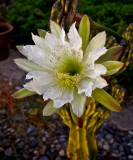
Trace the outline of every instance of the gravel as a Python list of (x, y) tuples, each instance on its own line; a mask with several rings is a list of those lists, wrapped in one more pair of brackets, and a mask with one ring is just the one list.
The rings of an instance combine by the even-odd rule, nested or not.
[[(0, 160), (68, 160), (66, 156), (66, 149), (69, 131), (69, 129), (65, 126), (61, 120), (58, 115), (53, 115), (47, 123), (41, 128), (39, 128), (33, 124), (27, 122), (28, 117), (23, 118), (22, 121), (19, 118), (19, 115), (15, 116), (9, 116), (8, 112), (2, 109), (0, 111)], [(110, 125), (106, 120), (103, 125), (97, 130), (96, 136), (98, 147), (98, 153), (97, 160), (133, 160), (133, 131), (122, 131), (118, 130)]]

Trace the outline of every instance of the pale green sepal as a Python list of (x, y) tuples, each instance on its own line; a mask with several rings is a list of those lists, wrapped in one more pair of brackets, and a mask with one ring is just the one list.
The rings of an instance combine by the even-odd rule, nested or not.
[(58, 24), (51, 20), (50, 23), (50, 27), (52, 34), (53, 34), (58, 38), (60, 38), (61, 30), (60, 26)]
[(111, 61), (115, 61), (118, 60), (118, 59), (120, 56), (123, 50), (123, 47), (121, 46), (115, 46), (109, 49), (108, 50), (108, 51), (97, 60), (96, 63), (100, 63), (111, 60)]
[(84, 15), (81, 20), (79, 26), (79, 33), (82, 39), (82, 49), (84, 52), (88, 44), (90, 32), (90, 23), (87, 15)]
[(45, 71), (45, 69), (39, 66), (33, 62), (26, 59), (20, 58), (16, 59), (14, 59), (15, 63), (19, 66), (18, 67), (27, 72), (34, 71)]
[(45, 38), (47, 32), (46, 31), (42, 29), (39, 29), (37, 30), (40, 37)]
[(57, 110), (59, 109), (54, 107), (54, 103), (51, 99), (45, 106), (43, 110), (43, 116), (50, 116), (54, 113), (58, 111)]
[(30, 91), (24, 88), (23, 88), (19, 90), (13, 94), (12, 95), (13, 98), (18, 99), (24, 98), (28, 96), (31, 96), (37, 94), (36, 92)]
[(102, 65), (104, 65), (106, 67), (107, 71), (107, 73), (102, 76), (108, 76), (112, 75), (116, 73), (123, 67), (123, 63), (118, 61), (105, 61), (107, 62), (103, 62)]
[(15, 47), (19, 50), (17, 51), (21, 52), (23, 54), (22, 52), (23, 48), (24, 47), (19, 45)]
[(107, 108), (112, 111), (120, 112), (122, 110), (120, 104), (111, 96), (105, 91), (102, 89), (97, 88), (97, 89), (94, 90), (92, 94), (93, 98)]
[(72, 109), (72, 106), (70, 106), (70, 111), (73, 122), (78, 126), (78, 118), (74, 113)]

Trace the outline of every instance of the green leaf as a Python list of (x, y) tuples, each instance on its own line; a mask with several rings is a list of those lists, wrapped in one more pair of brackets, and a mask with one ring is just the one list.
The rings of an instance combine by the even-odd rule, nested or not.
[(102, 65), (104, 65), (106, 67), (107, 71), (107, 73), (102, 76), (108, 76), (112, 75), (116, 73), (123, 67), (123, 63), (118, 61), (105, 61), (107, 62), (103, 62)]
[(57, 110), (60, 108), (55, 108), (54, 105), (53, 101), (51, 99), (45, 106), (43, 110), (43, 116), (50, 116), (54, 113), (58, 111)]
[(30, 91), (24, 88), (21, 89), (13, 94), (12, 93), (13, 98), (18, 99), (25, 98), (25, 97), (37, 94), (36, 92)]
[(84, 52), (88, 44), (90, 32), (90, 23), (87, 15), (84, 15), (81, 20), (79, 26), (79, 33), (82, 39), (82, 49)]
[(92, 94), (93, 98), (107, 108), (112, 111), (120, 112), (122, 110), (120, 105), (115, 99), (102, 89), (97, 88), (97, 89), (94, 90)]
[(42, 29), (39, 29), (37, 30), (40, 37), (45, 38), (46, 34), (46, 31)]
[(118, 59), (123, 51), (123, 47), (121, 46), (117, 46), (113, 47), (109, 49), (108, 50), (108, 51), (97, 60), (96, 63), (100, 63), (111, 60), (111, 61), (115, 61), (118, 60)]

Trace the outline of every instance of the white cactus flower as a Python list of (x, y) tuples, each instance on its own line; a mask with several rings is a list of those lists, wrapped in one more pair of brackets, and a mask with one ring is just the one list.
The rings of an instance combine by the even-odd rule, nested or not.
[[(51, 110), (51, 112), (61, 107), (65, 104), (70, 103), (72, 107), (73, 112), (79, 117), (83, 114), (85, 106), (86, 101), (86, 97), (92, 97), (92, 91), (98, 88), (103, 88), (108, 85), (106, 81), (102, 76), (106, 74), (107, 70), (105, 66), (101, 64), (97, 64), (96, 61), (101, 56), (106, 53), (107, 49), (105, 47), (106, 36), (105, 32), (101, 32), (91, 39), (90, 43), (86, 47), (85, 51), (82, 50), (82, 39), (79, 34), (75, 26), (75, 22), (71, 27), (67, 35), (65, 33), (64, 29), (59, 27), (55, 22), (51, 21), (51, 33), (47, 32), (45, 37), (43, 38), (32, 34), (32, 38), (35, 44), (36, 45), (17, 46), (18, 50), (25, 56), (28, 58), (26, 59), (15, 59), (15, 63), (22, 69), (28, 72), (25, 79), (32, 79), (24, 85), (24, 89), (35, 92), (41, 95), (43, 95), (43, 99), (46, 100), (50, 99), (51, 100), (46, 107)], [(44, 115), (46, 115), (45, 110), (44, 111)]]

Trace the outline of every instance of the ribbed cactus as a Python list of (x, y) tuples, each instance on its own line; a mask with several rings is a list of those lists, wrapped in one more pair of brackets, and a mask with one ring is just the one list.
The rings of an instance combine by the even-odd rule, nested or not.
[(77, 12), (77, 11), (76, 7), (77, 9), (78, 0), (57, 0), (54, 4), (51, 11), (51, 15), (50, 19), (54, 21), (60, 25), (60, 26), (64, 27), (67, 32), (70, 26), (74, 21), (75, 16)]
[[(70, 128), (70, 130), (67, 149), (67, 157), (73, 160), (94, 160), (96, 159), (97, 151), (97, 146), (95, 137), (95, 133), (97, 129), (98, 128), (103, 124), (104, 120), (108, 118), (112, 112), (101, 105), (95, 102), (96, 101), (92, 98), (88, 98), (84, 114), (79, 118), (72, 114), (70, 105), (66, 105), (58, 111), (58, 113), (61, 117), (66, 125)], [(116, 76), (125, 70), (133, 58), (133, 24), (129, 25), (129, 26), (124, 32), (122, 36), (122, 37), (119, 35), (114, 31), (106, 27), (100, 25), (95, 22), (90, 18), (90, 24), (91, 29), (100, 31), (105, 30), (114, 36), (109, 37), (106, 43), (106, 48), (109, 48), (118, 44), (116, 40), (116, 37), (120, 43), (124, 48), (123, 52), (119, 58), (119, 60), (123, 62), (124, 64), (123, 68), (121, 69), (119, 73), (112, 77), (108, 79), (110, 84), (108, 88), (107, 89), (116, 100), (120, 103), (122, 103), (124, 99), (125, 93), (125, 91), (118, 83)], [(83, 15), (78, 13), (77, 14), (77, 10), (78, 0), (57, 0), (53, 6), (52, 9), (51, 13), (51, 17), (50, 19), (56, 22), (62, 27), (64, 27), (66, 32), (67, 32), (70, 26), (74, 21), (75, 20), (79, 23)]]

